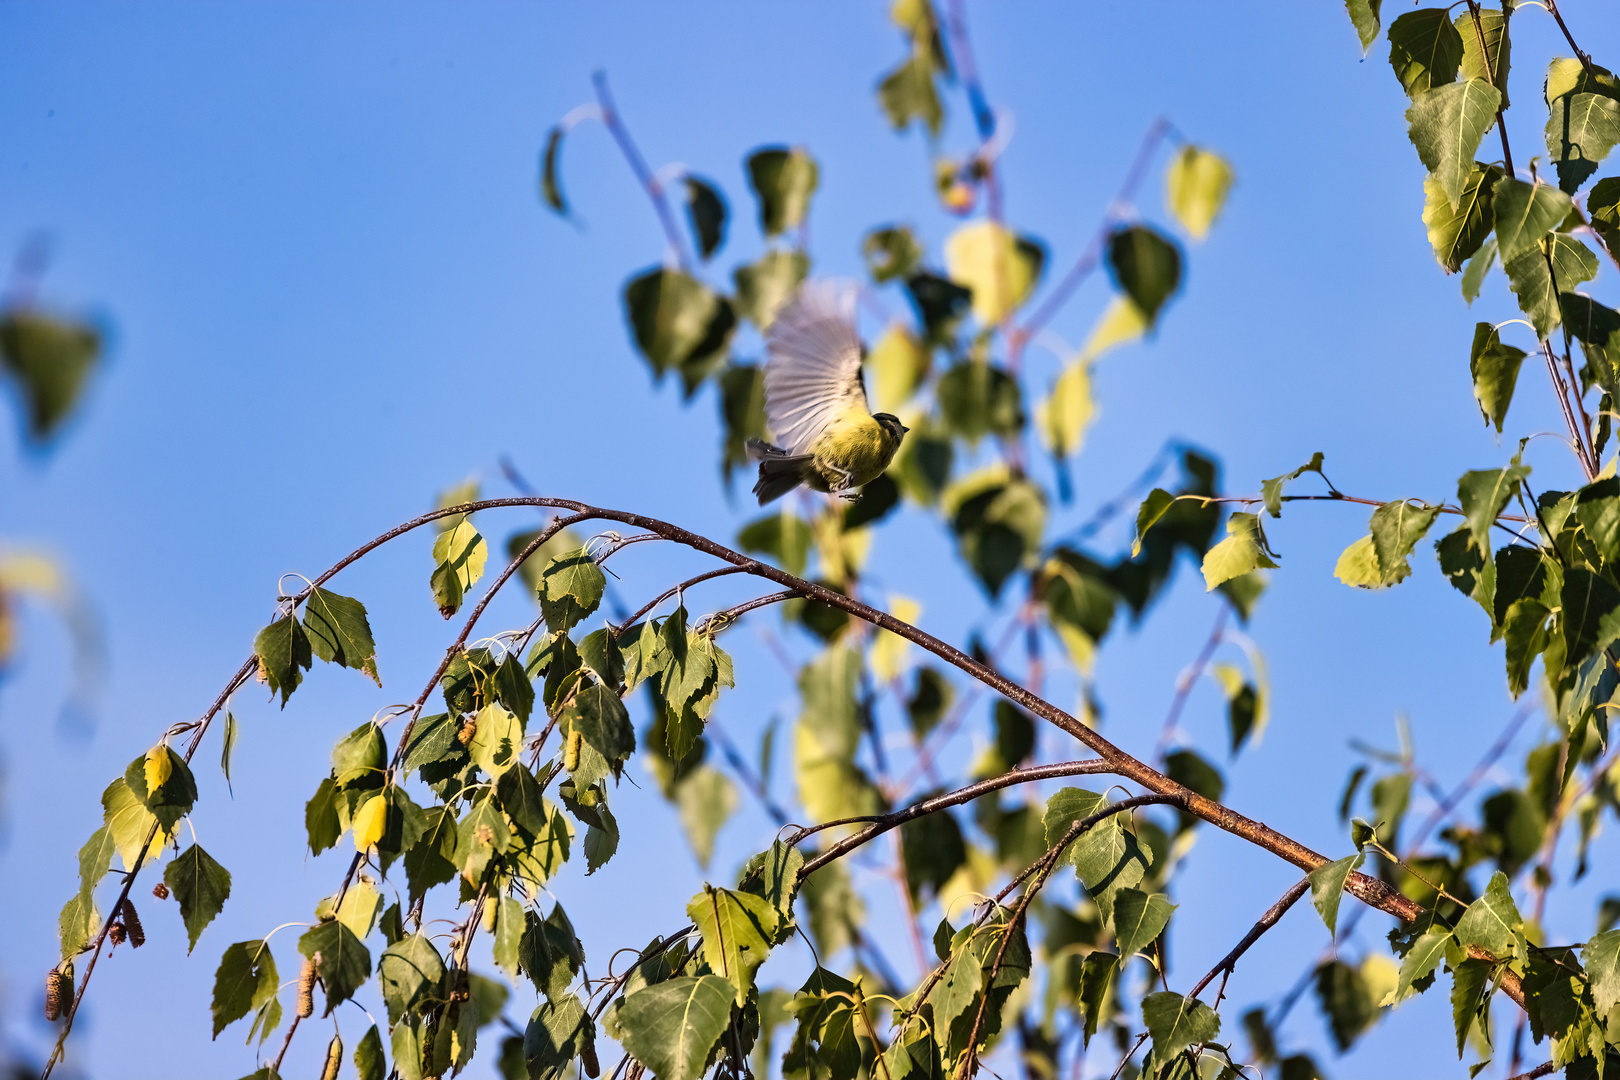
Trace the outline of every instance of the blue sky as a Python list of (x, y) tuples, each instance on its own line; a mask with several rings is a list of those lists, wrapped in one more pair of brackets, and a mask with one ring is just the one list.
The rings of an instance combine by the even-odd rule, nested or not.
[[(0, 35), (13, 46), (0, 73), (0, 251), (46, 228), (57, 253), (44, 290), (54, 302), (103, 313), (113, 330), (110, 358), (62, 445), (43, 459), (0, 437), (5, 540), (57, 552), (101, 613), (111, 669), (91, 736), (51, 732), (66, 673), (66, 635), (44, 612), (27, 614), (25, 656), (0, 691), (7, 805), (0, 849), (0, 981), (8, 1039), (43, 1046), (34, 1003), (102, 786), (170, 724), (197, 715), (245, 656), (284, 572), (314, 573), (471, 474), (504, 495), (496, 462), (507, 453), (543, 491), (658, 515), (724, 539), (751, 515), (716, 481), (717, 409), (708, 395), (683, 408), (673, 385), (654, 389), (629, 345), (616, 296), (625, 278), (663, 253), (655, 218), (601, 128), (579, 128), (564, 148), (564, 184), (584, 224), (559, 222), (536, 199), (536, 158), (549, 125), (589, 96), (591, 71), (608, 71), (624, 114), (654, 167), (676, 160), (721, 183), (734, 211), (724, 267), (759, 250), (741, 159), (761, 143), (804, 143), (822, 164), (810, 233), (818, 273), (859, 273), (858, 239), (871, 225), (910, 220), (936, 251), (954, 223), (932, 206), (924, 140), (890, 133), (871, 90), (902, 49), (880, 3), (674, 5), (4, 5)], [(972, 28), (988, 93), (1017, 123), (1004, 159), (1008, 217), (1067, 265), (1094, 230), (1142, 134), (1157, 115), (1233, 161), (1239, 183), (1210, 240), (1191, 249), (1187, 284), (1153, 342), (1112, 353), (1096, 375), (1101, 414), (1078, 461), (1075, 519), (1128, 483), (1169, 436), (1218, 452), (1231, 491), (1246, 492), (1321, 450), (1340, 489), (1379, 499), (1452, 497), (1457, 474), (1507, 459), (1469, 395), (1467, 351), (1474, 321), (1515, 314), (1499, 274), (1470, 311), (1432, 259), (1420, 223), (1422, 170), (1403, 131), (1404, 98), (1377, 45), (1364, 62), (1338, 4), (971, 4)], [(236, 875), (232, 899), (188, 961), (174, 914), (148, 904), (154, 946), (98, 970), (76, 1057), (96, 1077), (242, 1075), (253, 1064), (235, 1029), (209, 1043), (207, 997), (220, 950), (308, 913), (341, 877), (343, 854), (302, 859), (302, 804), (322, 777), (330, 743), (387, 703), (413, 697), (449, 638), (429, 603), (427, 537), (391, 545), (339, 580), (372, 609), (385, 691), (342, 671), (317, 670), (286, 712), (245, 691), (233, 797), (203, 748), (197, 835)], [(1228, 769), (1231, 804), (1327, 852), (1348, 847), (1333, 814), (1353, 737), (1391, 745), (1397, 713), (1410, 716), (1422, 759), (1445, 784), (1461, 777), (1510, 716), (1498, 646), (1421, 550), (1413, 580), (1385, 594), (1347, 590), (1330, 576), (1338, 553), (1366, 527), (1361, 508), (1297, 506), (1269, 530), (1284, 564), (1250, 628), (1275, 680), (1266, 742)], [(620, 794), (626, 839), (614, 863), (587, 881), (575, 866), (556, 884), (597, 963), (668, 928), (703, 877), (649, 780)], [(1186, 572), (1140, 633), (1116, 633), (1097, 665), (1107, 735), (1141, 754), (1151, 748), (1179, 671), (1199, 648), (1217, 608)], [(1209, 967), (1292, 879), (1292, 870), (1232, 839), (1208, 834), (1179, 882), (1174, 964), (1184, 980)], [(883, 587), (924, 599), (924, 628), (960, 640), (985, 612), (936, 523), (911, 511), (879, 536), (872, 571)], [(1333, 1062), (1312, 1007), (1296, 1009), (1288, 1034), (1340, 1075), (1458, 1068), (1431, 1029), (1449, 1015), (1439, 993), (1397, 1011), (1350, 1059)], [(741, 744), (796, 708), (792, 685), (753, 631), (732, 632), (740, 682), (717, 716)], [(1300, 909), (1255, 949), (1231, 982), (1234, 1006), (1280, 993), (1327, 941), (1320, 923)], [(615, 562), (626, 597), (649, 596), (699, 560), (644, 545)], [(1540, 369), (1527, 365), (1509, 425), (1519, 435), (1560, 426)], [(716, 880), (770, 840), (771, 824), (750, 806), (721, 834)], [(1513, 72), (1515, 158), (1539, 142), (1538, 69)], [(1554, 940), (1591, 933), (1591, 880), (1549, 908)], [(1566, 14), (1600, 61), (1620, 22), (1612, 7), (1570, 4)], [(1515, 58), (1563, 52), (1551, 20), (1532, 7), (1515, 20)], [(1201, 687), (1183, 724), (1213, 754), (1225, 739), (1218, 693)], [(1552, 438), (1529, 450), (1540, 488), (1575, 484), (1575, 465)], [(1098, 277), (1052, 325), (1077, 343), (1109, 295)], [(295, 1042), (286, 1073), (314, 1072), (322, 1038)], [(495, 605), (492, 628), (530, 617), (516, 595)], [(1138, 199), (1145, 216), (1164, 219), (1158, 173)], [(969, 138), (958, 96), (945, 143), (960, 152)], [(529, 523), (516, 512), (482, 523), (494, 539)], [(880, 911), (895, 958), (909, 953), (897, 924)], [(276, 952), (289, 970), (294, 941), (284, 930)], [(717, 586), (703, 606), (749, 595)], [(1592, 286), (1612, 300), (1612, 266)]]

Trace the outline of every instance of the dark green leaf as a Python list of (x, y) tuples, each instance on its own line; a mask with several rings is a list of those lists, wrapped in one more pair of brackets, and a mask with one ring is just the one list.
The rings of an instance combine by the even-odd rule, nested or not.
[(1494, 237), (1485, 240), (1476, 253), (1467, 259), (1460, 284), (1463, 297), (1470, 306), (1478, 297), (1486, 276), (1497, 259), (1497, 244)]
[(1378, 36), (1380, 29), (1380, 9), (1382, 0), (1345, 0), (1347, 12), (1355, 29), (1364, 55), (1369, 49)]
[[(148, 754), (134, 759), (126, 769), (124, 779), (136, 799), (157, 818), (165, 831), (171, 831), (180, 818), (190, 812), (197, 798), (197, 790), (194, 777), (184, 759), (167, 745), (160, 745)], [(167, 776), (155, 790), (148, 790), (149, 764), (155, 754), (162, 754), (167, 760)]]
[(195, 946), (198, 936), (220, 911), (230, 894), (231, 874), (194, 842), (190, 847), (173, 859), (164, 871), (164, 880), (177, 900), (189, 937), (188, 954)]
[(1546, 131), (1546, 142), (1557, 171), (1560, 189), (1573, 195), (1620, 140), (1620, 101), (1599, 93), (1569, 93), (1560, 97), (1553, 103)]
[(337, 794), (334, 781), (329, 777), (322, 781), (314, 796), (306, 803), (305, 820), (309, 846), (312, 854), (317, 855), (336, 844), (343, 831), (337, 810)]
[[(1290, 472), (1262, 482), (1262, 495), (1267, 512), (1274, 518), (1280, 518), (1283, 486), (1308, 471), (1315, 472), (1326, 479), (1322, 469), (1324, 454), (1318, 450), (1308, 462)], [(1133, 557), (1140, 551), (1141, 535), (1146, 531), (1141, 519), (1149, 513), (1150, 505), (1157, 503), (1159, 508), (1153, 520), (1162, 515), (1171, 503), (1171, 496), (1159, 489), (1154, 489), (1138, 514), (1138, 536), (1133, 548)]]
[(1490, 549), (1490, 529), (1530, 471), (1528, 466), (1513, 465), (1502, 469), (1466, 472), (1459, 480), (1458, 487), (1459, 502), (1476, 545), (1482, 550)]
[(1585, 1008), (1583, 1000), (1583, 980), (1579, 978), (1580, 968), (1572, 948), (1559, 949), (1537, 949), (1530, 953), (1522, 981), (1526, 1010), (1531, 1026), (1532, 1036), (1537, 1043), (1548, 1037), (1563, 1039), (1580, 1020)]
[(1470, 358), (1470, 367), (1475, 397), (1488, 424), (1492, 423), (1500, 435), (1507, 411), (1512, 399), (1520, 366), (1526, 354), (1524, 350), (1501, 343), (1497, 329), (1489, 323), (1476, 323)]
[(313, 655), (327, 662), (334, 662), (362, 672), (381, 685), (375, 659), (375, 647), (365, 607), (357, 600), (318, 587), (313, 589), (305, 605), (304, 626)]
[(984, 362), (970, 360), (956, 364), (944, 373), (936, 386), (936, 400), (943, 418), (954, 434), (973, 442), (988, 434), (1008, 437), (1017, 435), (1026, 423), (1019, 383), (1001, 369)]
[(655, 381), (671, 370), (680, 370), (688, 395), (724, 359), (737, 319), (730, 302), (679, 270), (661, 267), (646, 272), (627, 283), (624, 292), (625, 309), (637, 346), (652, 367)]
[(1420, 936), (1407, 953), (1400, 966), (1397, 986), (1392, 1004), (1397, 1004), (1414, 993), (1419, 992), (1428, 985), (1424, 980), (1433, 973), (1445, 958), (1448, 948), (1456, 948), (1450, 933), (1440, 932), (1428, 932)]
[(1466, 525), (1444, 537), (1435, 544), (1442, 571), (1454, 587), (1480, 604), (1491, 620), (1494, 638), (1496, 626), (1495, 604), (1496, 582), (1496, 565), (1487, 553), (1482, 553), (1473, 543), (1471, 532)]
[(948, 279), (926, 271), (921, 271), (905, 277), (905, 285), (923, 325), (927, 342), (932, 345), (949, 345), (954, 338), (960, 323), (971, 307), (972, 295), (970, 290)]
[(810, 526), (800, 518), (786, 511), (784, 503), (784, 510), (764, 516), (747, 525), (739, 532), (737, 542), (746, 552), (769, 554), (787, 573), (802, 577), (814, 539)]
[(334, 746), (331, 757), (334, 780), (339, 789), (376, 789), (383, 785), (387, 764), (387, 751), (386, 742), (379, 726), (368, 721), (347, 735)]
[(1309, 872), (1313, 903), (1330, 933), (1330, 937), (1336, 934), (1336, 921), (1345, 886), (1350, 874), (1358, 868), (1363, 858), (1359, 853), (1326, 863)]
[(1505, 110), (1510, 105), (1507, 90), (1511, 51), (1507, 13), (1480, 5), (1476, 10), (1463, 12), (1452, 22), (1464, 45), (1461, 72), (1464, 79), (1484, 79), (1502, 92), (1501, 108)]
[(384, 1080), (387, 1070), (386, 1060), (378, 1028), (373, 1023), (354, 1050), (353, 1060), (358, 1080)]
[(539, 1080), (554, 1080), (571, 1061), (589, 1049), (594, 1052), (595, 1025), (577, 997), (570, 995), (558, 1002), (544, 1001), (532, 1014), (525, 1031), (523, 1042), (523, 1054), (529, 1077)]
[(517, 826), (533, 837), (545, 831), (550, 819), (550, 813), (543, 797), (540, 785), (525, 764), (518, 762), (501, 774), (497, 782), (497, 792), (502, 807)]
[(1596, 276), (1598, 265), (1595, 255), (1581, 242), (1565, 234), (1555, 234), (1546, 244), (1546, 251), (1538, 246), (1503, 265), (1519, 305), (1540, 337), (1547, 337), (1559, 323), (1561, 315), (1560, 294)]
[(554, 1002), (560, 1002), (584, 963), (584, 953), (570, 922), (559, 903), (545, 920), (532, 911), (526, 912), (524, 926), (518, 945), (519, 968), (531, 979), (538, 991)]
[(682, 778), (675, 786), (675, 801), (683, 828), (700, 866), (706, 869), (712, 857), (715, 839), (719, 830), (736, 810), (738, 801), (736, 788), (722, 772), (708, 765), (701, 765)]
[[(904, 856), (906, 884), (917, 907), (921, 908), (967, 862), (967, 851), (960, 827), (948, 810), (919, 817), (901, 825), (901, 845)], [(937, 790), (918, 796), (918, 802), (935, 797), (943, 792)]]
[(767, 237), (772, 237), (788, 229), (800, 226), (805, 219), (811, 198), (818, 184), (818, 169), (815, 161), (803, 148), (769, 147), (755, 151), (746, 161), (748, 176), (758, 202), (761, 228)]
[(1342, 1053), (1377, 1020), (1378, 1009), (1360, 972), (1342, 961), (1336, 959), (1322, 963), (1315, 971), (1315, 988), (1319, 1004), (1327, 1018), (1336, 1047)]
[(1620, 1001), (1620, 930), (1610, 930), (1593, 937), (1582, 949), (1582, 956), (1590, 984), (1594, 1004), (1598, 1015), (1607, 1015)]
[(700, 258), (706, 261), (723, 245), (727, 220), (727, 210), (725, 202), (718, 189), (712, 183), (689, 173), (684, 179), (686, 195), (685, 203), (689, 221)]
[(1453, 200), (1437, 179), (1431, 176), (1424, 180), (1425, 203), (1422, 215), (1428, 237), (1437, 259), (1448, 273), (1455, 273), (1485, 244), (1494, 226), (1494, 190), (1503, 175), (1501, 168), (1474, 162), (1457, 199)]
[(1163, 893), (1147, 894), (1133, 888), (1121, 888), (1115, 896), (1113, 923), (1119, 956), (1130, 957), (1148, 947), (1163, 931), (1177, 905), (1171, 904)]
[(540, 186), (542, 199), (552, 210), (564, 217), (568, 216), (568, 210), (560, 184), (560, 152), (564, 130), (560, 125), (550, 129), (543, 154)]
[(371, 973), (371, 961), (369, 952), (348, 927), (338, 920), (320, 923), (299, 938), (299, 950), (302, 955), (315, 961), (316, 969), (326, 992), (326, 1009), (322, 1015), (330, 1015), (334, 1007), (352, 996), (355, 990), (367, 980)]
[(548, 627), (554, 632), (566, 632), (593, 613), (600, 604), (606, 581), (605, 574), (597, 565), (586, 548), (558, 555), (549, 562), (542, 573), (540, 602)]
[(1612, 257), (1620, 257), (1620, 177), (1604, 178), (1593, 186), (1586, 199), (1586, 207), (1591, 227), (1598, 235)]
[(1620, 591), (1588, 568), (1573, 565), (1566, 570), (1560, 596), (1562, 610), (1561, 619), (1568, 663), (1579, 664), (1614, 636), (1615, 627), (1601, 628), (1604, 619), (1620, 605)]
[(1464, 49), (1461, 37), (1452, 23), (1447, 8), (1426, 8), (1402, 14), (1389, 27), (1389, 38), (1391, 46), (1390, 63), (1408, 97), (1416, 98), (1430, 89), (1453, 81), (1462, 62)]
[(862, 240), (862, 253), (872, 280), (880, 284), (894, 279), (907, 277), (917, 269), (923, 257), (923, 247), (909, 226), (890, 226), (869, 231)]
[(445, 972), (445, 966), (436, 948), (425, 934), (418, 933), (405, 937), (385, 950), (378, 962), (378, 984), (387, 1008), (391, 1024), (398, 1024), (402, 1018), (426, 1011), (435, 1004)]
[(924, 123), (932, 135), (937, 135), (942, 125), (944, 113), (934, 82), (934, 67), (929, 51), (920, 48), (884, 77), (878, 87), (879, 101), (892, 126), (898, 131), (903, 130), (915, 119)]
[(634, 752), (636, 745), (635, 734), (624, 705), (615, 692), (604, 684), (594, 683), (579, 691), (562, 715), (565, 728), (579, 731), (585, 742), (598, 751), (615, 769)]
[(1153, 1039), (1153, 1056), (1156, 1061), (1167, 1062), (1190, 1044), (1212, 1041), (1220, 1031), (1220, 1018), (1213, 1010), (1197, 999), (1188, 999), (1177, 993), (1161, 991), (1144, 996), (1141, 1004), (1143, 1019)]
[(950, 706), (954, 693), (951, 685), (936, 668), (926, 665), (919, 665), (915, 671), (913, 688), (906, 701), (907, 711), (914, 737), (919, 741), (925, 738), (942, 720)]
[(216, 973), (212, 1002), (213, 1034), (215, 1038), (228, 1025), (275, 998), (279, 983), (275, 962), (266, 942), (258, 939), (232, 944), (225, 950)]
[(1495, 185), (1492, 202), (1493, 218), (1499, 246), (1499, 255), (1505, 267), (1520, 255), (1534, 249), (1539, 241), (1551, 233), (1568, 214), (1572, 205), (1569, 196), (1551, 185), (1540, 183), (1533, 184), (1505, 176)]
[(1107, 250), (1107, 263), (1118, 289), (1129, 297), (1146, 317), (1150, 325), (1155, 322), (1161, 306), (1178, 290), (1181, 279), (1181, 255), (1173, 241), (1147, 226), (1137, 225), (1115, 231), (1109, 238)]
[(747, 446), (750, 439), (765, 439), (767, 432), (764, 404), (764, 378), (762, 369), (756, 365), (733, 364), (726, 365), (719, 375), (721, 416), (725, 431), (722, 465), (723, 478), (729, 486), (732, 470), (738, 467), (746, 468), (750, 462)]
[(294, 615), (288, 614), (277, 619), (258, 633), (255, 639), (254, 648), (259, 667), (258, 676), (268, 684), (273, 693), (280, 693), (283, 707), (291, 694), (303, 680), (302, 672), (312, 666), (311, 644), (302, 626)]
[(1475, 959), (1466, 959), (1453, 968), (1454, 978), (1451, 1000), (1459, 1060), (1462, 1056), (1469, 1031), (1476, 1021), (1484, 1019), (1479, 1015), (1488, 998), (1492, 968), (1489, 963)]
[(1432, 525), (1439, 513), (1439, 506), (1419, 507), (1406, 500), (1384, 503), (1374, 512), (1371, 519), (1371, 532), (1374, 550), (1380, 569), (1386, 580), (1395, 576), (1404, 577), (1411, 572), (1406, 558)]

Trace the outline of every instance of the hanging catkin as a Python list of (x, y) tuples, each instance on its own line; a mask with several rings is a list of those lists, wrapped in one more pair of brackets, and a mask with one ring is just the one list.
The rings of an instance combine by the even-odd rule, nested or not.
[(311, 1016), (313, 1012), (313, 992), (316, 976), (316, 965), (313, 958), (304, 958), (297, 984), (297, 999), (296, 1016), (302, 1019)]

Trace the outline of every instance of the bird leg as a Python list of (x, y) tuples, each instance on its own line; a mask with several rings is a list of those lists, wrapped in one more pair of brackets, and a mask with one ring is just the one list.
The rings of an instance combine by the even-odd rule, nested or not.
[(848, 492), (853, 482), (853, 472), (828, 463), (823, 466), (837, 475), (837, 479), (830, 483), (828, 488), (828, 492), (846, 501), (856, 501), (860, 496), (860, 492)]

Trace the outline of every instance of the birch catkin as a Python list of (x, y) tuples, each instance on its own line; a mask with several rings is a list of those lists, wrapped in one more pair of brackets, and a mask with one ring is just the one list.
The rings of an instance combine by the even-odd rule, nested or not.
[(313, 992), (316, 976), (316, 964), (313, 958), (306, 957), (303, 962), (297, 984), (297, 995), (296, 1016), (301, 1019), (310, 1017), (313, 1012)]

